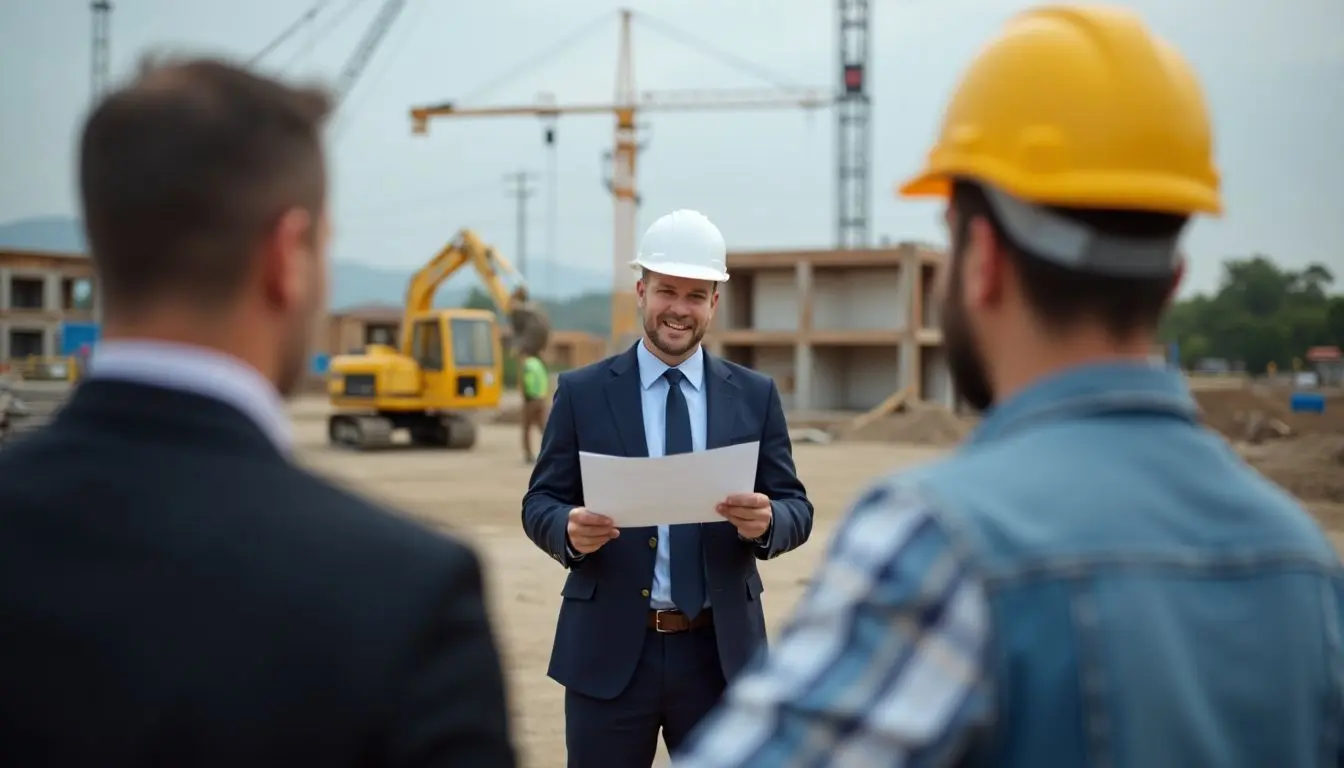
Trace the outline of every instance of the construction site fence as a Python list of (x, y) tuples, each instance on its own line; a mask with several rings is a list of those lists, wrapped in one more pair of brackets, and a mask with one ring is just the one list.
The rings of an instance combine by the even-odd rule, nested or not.
[(25, 380), (44, 381), (77, 381), (82, 373), (81, 361), (75, 357), (51, 356), (28, 356), (0, 361), (0, 374), (8, 374)]

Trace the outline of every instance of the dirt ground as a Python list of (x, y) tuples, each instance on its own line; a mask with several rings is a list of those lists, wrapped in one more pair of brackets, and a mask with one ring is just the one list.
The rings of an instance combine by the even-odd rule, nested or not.
[[(562, 691), (545, 673), (565, 572), (524, 537), (518, 516), (530, 469), (521, 462), (517, 426), (503, 423), (482, 426), (478, 447), (467, 454), (409, 450), (357, 455), (330, 450), (325, 444), (325, 405), (319, 401), (300, 401), (293, 406), (301, 458), (320, 472), (404, 510), (431, 526), (453, 531), (474, 542), (485, 561), (493, 614), (511, 690), (515, 735), (525, 767), (546, 768), (564, 765)], [(929, 442), (946, 445), (964, 433), (963, 423), (922, 413), (898, 425), (874, 428), (868, 440), (827, 445), (794, 445), (798, 469), (818, 512), (811, 542), (798, 551), (762, 565), (767, 619), (773, 628), (792, 609), (847, 503), (868, 481), (887, 472), (944, 454), (945, 448), (905, 443), (914, 434)], [(1240, 447), (1252, 463), (1301, 496), (1344, 550), (1344, 465), (1336, 462), (1333, 452), (1344, 447), (1344, 401), (1334, 401), (1330, 418), (1323, 420), (1293, 414), (1245, 394), (1215, 394), (1210, 401), (1199, 393), (1211, 423), (1236, 443), (1245, 411), (1269, 409), (1269, 416), (1289, 422), (1296, 436)]]
[[(510, 685), (516, 739), (527, 768), (550, 768), (564, 765), (562, 689), (545, 675), (565, 571), (535, 547), (521, 530), (520, 505), (530, 470), (522, 462), (516, 425), (483, 425), (477, 449), (466, 453), (415, 451), (351, 454), (328, 449), (320, 408), (298, 404), (295, 409), (300, 455), (310, 466), (375, 498), (383, 499), (433, 526), (455, 532), (474, 542), (485, 560), (497, 634), (500, 638)], [(939, 450), (896, 444), (856, 444), (841, 446), (796, 446), (795, 457), (818, 514), (810, 543), (798, 551), (762, 565), (767, 619), (773, 626), (790, 611), (846, 504), (865, 483), (892, 469), (939, 456)]]

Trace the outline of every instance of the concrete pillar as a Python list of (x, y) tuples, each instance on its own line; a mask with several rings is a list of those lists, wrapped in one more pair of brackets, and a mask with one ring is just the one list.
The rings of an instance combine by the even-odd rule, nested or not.
[(0, 267), (0, 311), (6, 311), (10, 309), (11, 279), (11, 273), (9, 268), (4, 267)]
[[(9, 346), (10, 338), (10, 330), (8, 322), (4, 320), (0, 320), (0, 363), (4, 363), (8, 361), (10, 357), (10, 350)], [(3, 288), (7, 291), (8, 286), (6, 284)]]
[(799, 411), (814, 410), (812, 386), (812, 376), (814, 368), (812, 345), (806, 342), (800, 342), (795, 345), (794, 376), (794, 409)]
[(899, 351), (900, 380), (897, 384), (897, 388), (910, 387), (909, 397), (924, 399), (928, 394), (923, 391), (920, 361), (920, 347), (918, 343), (913, 337), (908, 336), (900, 342)]
[(44, 278), (43, 310), (49, 312), (60, 312), (64, 310), (62, 299), (62, 283), (63, 279), (61, 273), (47, 273)]
[(54, 356), (58, 354), (60, 341), (59, 337), (60, 333), (60, 328), (59, 324), (53, 323), (48, 323), (43, 328), (43, 344), (42, 355), (46, 357)]
[(900, 291), (906, 312), (904, 319), (903, 335), (899, 351), (900, 369), (898, 387), (909, 387), (909, 395), (922, 400), (928, 396), (922, 385), (921, 349), (918, 340), (918, 332), (922, 325), (922, 265), (917, 248), (905, 248), (901, 258), (901, 267), (899, 275)]
[(91, 305), (92, 315), (94, 322), (101, 323), (102, 319), (103, 308), (102, 289), (95, 275), (89, 278)]
[(805, 334), (812, 330), (813, 292), (813, 269), (810, 261), (798, 261), (795, 267), (796, 287), (796, 293), (798, 304), (798, 330), (800, 334)]

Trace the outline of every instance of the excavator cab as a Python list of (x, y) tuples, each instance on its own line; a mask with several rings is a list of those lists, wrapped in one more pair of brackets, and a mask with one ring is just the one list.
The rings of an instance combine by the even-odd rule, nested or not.
[(401, 323), (398, 345), (372, 344), (359, 354), (333, 357), (329, 365), (328, 392), (333, 411), (328, 424), (329, 441), (334, 446), (359, 450), (391, 446), (397, 431), (406, 431), (412, 445), (463, 450), (473, 447), (478, 434), (471, 413), (500, 407), (505, 354), (495, 313), (478, 309), (432, 309), (432, 298), (439, 285), (467, 263), (475, 266), (503, 312), (509, 313), (513, 302), (499, 275), (513, 269), (470, 231), (465, 230), (412, 278), (408, 292), (407, 309)]
[(453, 309), (409, 317), (408, 346), (402, 351), (386, 345), (371, 345), (362, 354), (339, 356), (331, 360), (328, 392), (335, 411), (329, 420), (329, 440), (341, 448), (366, 449), (391, 445), (396, 430), (406, 430), (412, 445), (456, 449), (470, 449), (476, 441), (476, 428), (469, 412), (498, 408), (501, 396), (503, 353), (498, 327), (493, 314), (483, 310)]

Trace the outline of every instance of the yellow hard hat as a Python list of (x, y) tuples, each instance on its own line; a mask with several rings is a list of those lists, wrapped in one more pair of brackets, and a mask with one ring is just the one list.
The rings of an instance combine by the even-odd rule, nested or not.
[(1174, 48), (1150, 32), (1138, 16), (1127, 10), (1105, 6), (1045, 6), (1017, 15), (980, 54), (963, 77), (947, 109), (939, 137), (921, 172), (898, 188), (904, 197), (947, 197), (953, 177), (975, 179), (1026, 202), (1067, 207), (1149, 211), (1178, 214), (1221, 213), (1220, 179), (1213, 158), (1210, 116), (1195, 72)]

